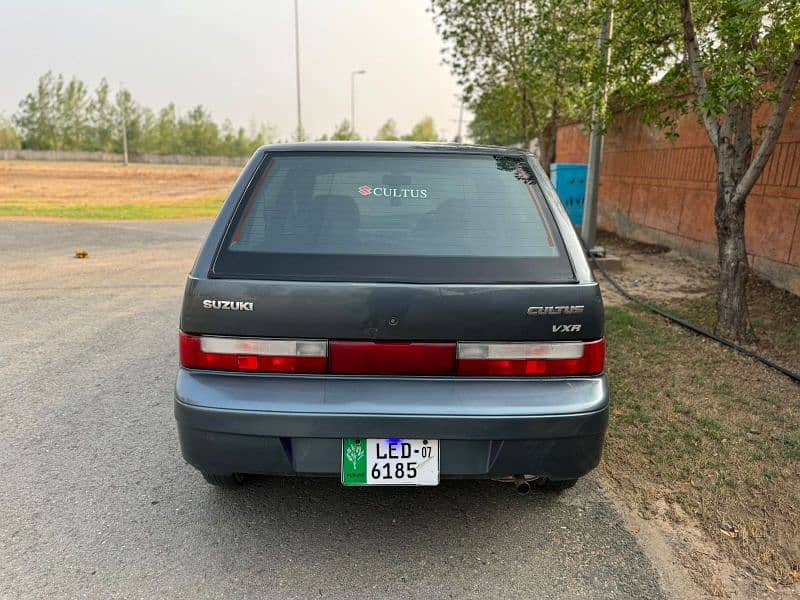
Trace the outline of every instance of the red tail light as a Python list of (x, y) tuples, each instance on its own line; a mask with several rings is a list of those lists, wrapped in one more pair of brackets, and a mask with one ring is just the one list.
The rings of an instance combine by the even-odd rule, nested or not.
[(456, 356), (456, 343), (372, 342), (330, 341), (330, 373), (338, 374), (421, 375), (451, 375), (455, 372)]
[(588, 342), (575, 341), (531, 343), (525, 342), (465, 342), (451, 343), (338, 341), (230, 338), (190, 335), (180, 332), (180, 362), (186, 368), (245, 372), (315, 374), (322, 373), (363, 375), (470, 376), (554, 376), (595, 375), (604, 372), (605, 339)]
[(325, 373), (327, 369), (327, 342), (323, 340), (278, 340), (210, 337), (206, 336), (199, 337), (180, 333), (180, 362), (186, 368), (250, 372), (305, 373)]
[(458, 374), (466, 376), (549, 376), (594, 375), (602, 373), (604, 368), (605, 340), (602, 339), (590, 342), (515, 343), (458, 343)]

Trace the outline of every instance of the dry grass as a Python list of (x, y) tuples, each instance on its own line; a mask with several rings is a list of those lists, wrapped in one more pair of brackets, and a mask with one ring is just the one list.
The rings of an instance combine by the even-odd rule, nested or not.
[(609, 372), (613, 402), (612, 417), (603, 469), (617, 491), (640, 503), (645, 512), (659, 499), (680, 506), (685, 514), (696, 519), (708, 535), (732, 554), (774, 581), (793, 584), (800, 565), (800, 468), (800, 387), (787, 378), (737, 354), (632, 307), (612, 307), (608, 309)]
[(132, 164), (126, 167), (118, 164), (9, 161), (0, 161), (0, 217), (51, 217), (101, 219), (128, 218), (171, 218), (213, 216), (234, 182), (240, 170), (234, 167), (151, 165)]
[[(717, 273), (715, 265), (700, 262), (670, 251), (666, 248), (624, 239), (603, 231), (599, 240), (624, 260), (625, 272), (613, 275), (633, 295), (656, 305), (712, 332), (716, 322)], [(752, 324), (757, 340), (746, 347), (796, 372), (800, 372), (800, 297), (779, 288), (751, 273), (747, 292)]]
[[(613, 489), (641, 512), (668, 519), (677, 524), (698, 527), (736, 563), (773, 584), (794, 584), (800, 576), (800, 437), (800, 386), (786, 377), (709, 340), (693, 334), (629, 303), (607, 307), (608, 372), (612, 390), (612, 417), (602, 470)], [(635, 293), (697, 323), (713, 328), (715, 280), (713, 270), (673, 254), (658, 253), (652, 248), (618, 244), (613, 251), (626, 254), (625, 287), (639, 285)], [(750, 290), (750, 305), (761, 351), (797, 370), (800, 353), (800, 299), (757, 279)], [(689, 565), (705, 588), (713, 591), (712, 571), (700, 561)], [(774, 316), (776, 306), (786, 307), (786, 313)], [(661, 282), (675, 281), (673, 292)]]
[[(751, 320), (757, 339), (754, 343), (745, 345), (750, 349), (796, 372), (800, 372), (800, 298), (786, 291), (778, 289), (758, 277), (752, 276), (748, 285), (748, 302), (750, 309)], [(671, 310), (680, 316), (713, 331), (716, 320), (716, 290), (709, 290), (709, 292), (697, 298), (679, 300), (671, 304)]]

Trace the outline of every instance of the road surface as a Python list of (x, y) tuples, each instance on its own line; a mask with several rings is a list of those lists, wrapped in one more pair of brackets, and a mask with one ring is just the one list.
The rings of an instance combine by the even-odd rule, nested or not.
[[(262, 478), (237, 491), (211, 489), (180, 457), (172, 412), (178, 318), (183, 283), (209, 222), (83, 223), (0, 220), (0, 382), (0, 466), (0, 598), (218, 598), (224, 596), (270, 598), (662, 598), (653, 568), (591, 476), (561, 495), (516, 495), (511, 485), (489, 482), (445, 482), (436, 489), (343, 489), (336, 480)], [(78, 248), (89, 251), (87, 260), (72, 258)]]

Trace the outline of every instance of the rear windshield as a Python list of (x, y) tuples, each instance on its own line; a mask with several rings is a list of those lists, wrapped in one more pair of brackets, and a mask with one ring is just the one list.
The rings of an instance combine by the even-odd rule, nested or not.
[(320, 153), (281, 153), (266, 159), (237, 207), (215, 260), (212, 275), (219, 277), (353, 281), (434, 282), (447, 283), (560, 282), (573, 280), (573, 273), (549, 211), (535, 187), (534, 177), (524, 159), (485, 155)]

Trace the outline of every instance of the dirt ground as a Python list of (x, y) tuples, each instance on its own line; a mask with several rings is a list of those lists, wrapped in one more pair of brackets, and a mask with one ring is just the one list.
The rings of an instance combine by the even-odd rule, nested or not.
[[(608, 370), (612, 391), (612, 417), (601, 471), (607, 492), (629, 511), (629, 524), (643, 541), (661, 554), (665, 547), (706, 593), (719, 598), (800, 598), (800, 495), (800, 386), (773, 370), (683, 329), (624, 300), (598, 272), (607, 309)], [(633, 295), (703, 327), (713, 330), (716, 277), (715, 267), (661, 248), (602, 234), (600, 242), (623, 260), (623, 271), (610, 274)], [(800, 299), (755, 278), (747, 291), (757, 341), (749, 347), (795, 371), (800, 370)], [(776, 304), (789, 308), (780, 319), (771, 318)]]
[[(607, 232), (600, 232), (599, 243), (607, 248), (610, 253), (623, 259), (623, 271), (609, 273), (626, 291), (635, 297), (657, 306), (713, 333), (716, 317), (717, 270), (714, 264), (698, 260), (663, 247), (621, 238)], [(747, 292), (751, 319), (756, 340), (743, 346), (795, 372), (800, 372), (800, 297), (778, 288), (761, 278), (751, 274)], [(624, 305), (628, 301), (615, 292), (605, 279), (598, 274), (606, 306)], [(782, 307), (779, 312), (774, 307)]]
[(83, 162), (79, 163), (61, 162), (0, 161), (0, 203), (15, 202), (109, 205), (137, 202), (164, 203), (178, 200), (217, 197), (224, 197), (229, 191), (240, 171), (238, 167), (218, 167), (130, 164), (126, 167), (120, 164)]
[[(621, 238), (602, 231), (598, 241), (607, 248), (608, 253), (621, 258), (624, 266), (623, 271), (610, 273), (631, 295), (645, 299), (649, 302), (666, 303), (679, 299), (704, 297), (715, 289), (716, 281), (716, 271), (713, 266), (678, 253), (661, 246), (651, 245)], [(601, 275), (599, 279), (604, 292), (603, 299), (607, 306), (618, 306), (628, 301), (614, 291)]]

